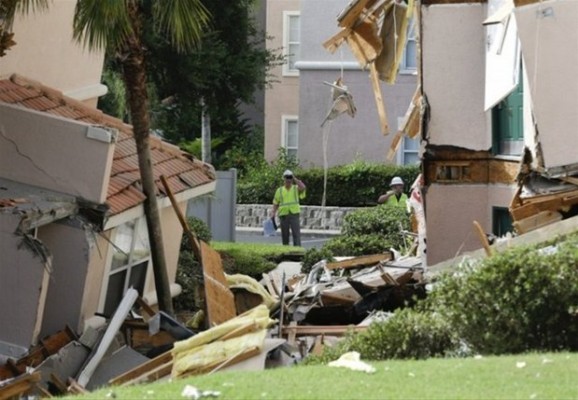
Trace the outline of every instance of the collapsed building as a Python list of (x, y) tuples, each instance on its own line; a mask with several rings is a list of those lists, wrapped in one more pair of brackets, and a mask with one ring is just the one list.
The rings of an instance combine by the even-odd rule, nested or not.
[[(422, 190), (427, 232), (427, 265), (433, 265), (467, 251), (482, 247), (473, 225), (475, 220), (487, 235), (501, 236), (508, 232), (522, 234), (576, 214), (577, 159), (571, 150), (578, 138), (575, 133), (576, 122), (577, 81), (569, 71), (578, 53), (574, 19), (578, 6), (577, 2), (560, 0), (539, 1), (515, 0), (464, 1), (460, 0), (389, 1), (357, 0), (351, 2), (338, 17), (339, 32), (324, 44), (329, 52), (346, 42), (362, 67), (367, 68), (372, 79), (392, 83), (409, 20), (417, 25), (418, 87), (400, 130), (396, 134), (389, 157), (394, 154), (403, 136), (420, 137), (423, 180)], [(381, 88), (375, 83), (374, 94), (382, 127), (388, 122), (381, 103)]]

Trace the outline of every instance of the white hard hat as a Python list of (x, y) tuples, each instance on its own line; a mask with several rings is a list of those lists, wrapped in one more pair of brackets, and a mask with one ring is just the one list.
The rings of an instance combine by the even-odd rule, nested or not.
[(404, 185), (404, 183), (402, 179), (399, 177), (397, 176), (393, 178), (390, 184), (390, 186), (399, 185)]
[(283, 176), (283, 177), (288, 176), (293, 176), (293, 174), (291, 170), (288, 169), (284, 171)]

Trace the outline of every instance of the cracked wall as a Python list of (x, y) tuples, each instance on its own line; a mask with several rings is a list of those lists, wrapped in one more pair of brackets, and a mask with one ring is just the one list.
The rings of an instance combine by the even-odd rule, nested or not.
[[(0, 303), (2, 307), (0, 314), (0, 341), (27, 348), (35, 341), (39, 333), (43, 316), (43, 305), (46, 295), (50, 265), (43, 260), (47, 254), (38, 254), (34, 251), (23, 241), (23, 236), (15, 234), (22, 218), (16, 214), (9, 214), (1, 213), (0, 218)], [(41, 243), (37, 242), (36, 249), (42, 249)]]
[(0, 176), (14, 181), (80, 197), (98, 203), (104, 203), (106, 197), (114, 148), (114, 144), (87, 138), (87, 129), (89, 125), (37, 112), (6, 104), (0, 104)]

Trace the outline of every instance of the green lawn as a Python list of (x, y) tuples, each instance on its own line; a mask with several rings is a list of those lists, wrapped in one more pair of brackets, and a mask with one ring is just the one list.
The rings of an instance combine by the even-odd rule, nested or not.
[(371, 375), (340, 368), (332, 368), (325, 366), (302, 366), (254, 372), (219, 372), (199, 377), (125, 388), (108, 388), (80, 398), (99, 399), (180, 399), (182, 390), (188, 383), (201, 389), (221, 392), (219, 399), (574, 399), (578, 398), (578, 353), (548, 353), (497, 357), (442, 359), (433, 359), (422, 361), (392, 361), (370, 362), (378, 371)]

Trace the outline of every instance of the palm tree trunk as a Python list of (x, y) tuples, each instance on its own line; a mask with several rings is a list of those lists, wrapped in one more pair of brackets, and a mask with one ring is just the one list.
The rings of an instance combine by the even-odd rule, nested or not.
[(142, 190), (145, 195), (144, 208), (149, 236), (152, 262), (159, 309), (173, 316), (173, 309), (162, 237), (160, 218), (156, 196), (156, 191), (150, 149), (150, 121), (148, 111), (148, 97), (146, 87), (146, 76), (144, 64), (144, 52), (139, 40), (130, 40), (128, 52), (122, 60), (123, 70), (123, 78), (125, 83), (134, 135), (138, 156), (138, 160), (142, 183)]

